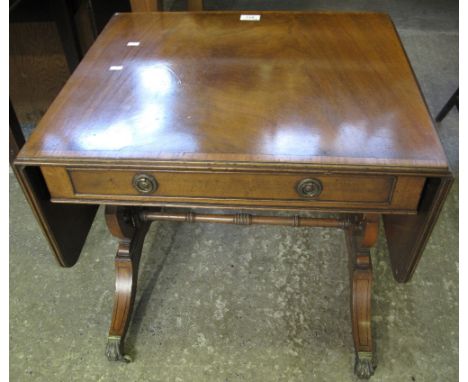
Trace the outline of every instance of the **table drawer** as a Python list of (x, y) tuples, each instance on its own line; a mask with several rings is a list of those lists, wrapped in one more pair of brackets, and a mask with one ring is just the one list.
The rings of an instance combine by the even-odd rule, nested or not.
[(412, 210), (416, 209), (424, 182), (424, 177), (381, 175), (344, 175), (305, 173), (287, 173), (200, 171), (156, 171), (110, 170), (77, 168), (71, 169), (56, 167), (43, 167), (42, 170), (53, 198), (62, 199), (125, 200), (147, 202), (171, 202), (186, 203), (195, 202), (213, 204), (229, 204), (269, 206), (312, 206), (362, 208), (389, 208), (405, 210)]

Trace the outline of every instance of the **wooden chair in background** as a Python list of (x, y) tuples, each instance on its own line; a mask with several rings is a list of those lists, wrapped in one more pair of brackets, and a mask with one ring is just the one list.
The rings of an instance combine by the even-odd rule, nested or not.
[[(146, 12), (163, 11), (163, 0), (130, 0), (130, 4), (131, 6), (132, 12)], [(187, 11), (203, 11), (203, 0), (187, 0)]]
[(444, 106), (435, 118), (436, 122), (440, 123), (454, 106), (456, 106), (457, 110), (459, 109), (459, 90), (457, 87), (457, 89)]

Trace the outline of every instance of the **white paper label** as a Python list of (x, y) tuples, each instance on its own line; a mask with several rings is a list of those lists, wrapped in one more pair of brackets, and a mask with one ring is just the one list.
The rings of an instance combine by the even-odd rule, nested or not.
[(139, 46), (140, 44), (140, 42), (136, 41), (131, 41), (127, 43), (127, 46)]
[(111, 71), (119, 71), (123, 69), (123, 66), (110, 66), (109, 69)]
[(245, 15), (241, 15), (240, 18), (241, 21), (260, 21), (261, 17), (261, 15), (254, 15), (248, 14), (250, 15), (243, 14)]

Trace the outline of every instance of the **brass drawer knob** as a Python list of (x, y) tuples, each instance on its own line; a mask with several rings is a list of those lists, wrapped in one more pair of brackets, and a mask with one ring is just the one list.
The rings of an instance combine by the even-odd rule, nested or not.
[(153, 176), (145, 174), (139, 174), (134, 176), (133, 181), (133, 185), (138, 192), (143, 193), (151, 193), (155, 191), (158, 187), (158, 184), (156, 180)]
[(303, 197), (312, 198), (318, 197), (322, 191), (323, 187), (322, 188), (322, 183), (317, 179), (302, 179), (298, 184), (296, 188), (297, 192)]

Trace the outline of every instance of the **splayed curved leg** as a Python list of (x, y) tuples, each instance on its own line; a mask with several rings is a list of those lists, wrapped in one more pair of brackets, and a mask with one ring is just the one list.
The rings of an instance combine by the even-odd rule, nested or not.
[(111, 361), (117, 361), (122, 360), (128, 362), (132, 361), (129, 356), (124, 354), (123, 345), (126, 332), (128, 328), (133, 308), (137, 284), (138, 271), (138, 267), (144, 240), (150, 224), (150, 222), (144, 222), (140, 220), (137, 209), (126, 207), (107, 206), (105, 211), (106, 221), (108, 228), (113, 235), (119, 239), (119, 243), (117, 253), (115, 258), (116, 278), (116, 285), (112, 318), (106, 349), (106, 356)]
[(353, 217), (350, 226), (346, 229), (346, 234), (349, 257), (351, 288), (351, 305), (352, 327), (354, 343), (356, 353), (355, 364), (355, 373), (359, 378), (368, 379), (373, 375), (375, 366), (371, 328), (371, 298), (372, 276), (372, 267), (370, 253), (370, 248), (375, 245), (378, 235), (378, 229), (379, 215), (368, 214), (361, 217)]

